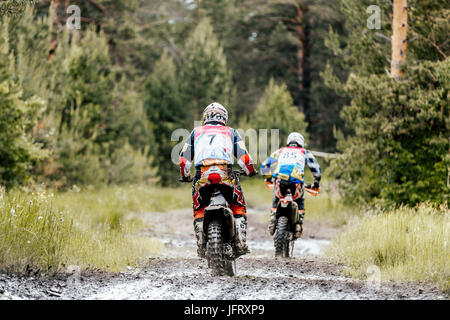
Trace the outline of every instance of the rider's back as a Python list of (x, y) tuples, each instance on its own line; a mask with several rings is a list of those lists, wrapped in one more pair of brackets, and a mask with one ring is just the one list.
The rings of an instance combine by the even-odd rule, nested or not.
[(297, 182), (303, 182), (304, 176), (306, 156), (305, 158), (306, 149), (299, 147), (291, 147), (287, 146), (289, 147), (284, 147), (279, 150), (277, 165), (274, 171), (274, 177), (278, 177), (283, 180)]
[(193, 133), (194, 151), (194, 157), (195, 161), (194, 164), (196, 167), (214, 164), (233, 164), (233, 151), (234, 129), (227, 126), (215, 125), (205, 125), (194, 129)]

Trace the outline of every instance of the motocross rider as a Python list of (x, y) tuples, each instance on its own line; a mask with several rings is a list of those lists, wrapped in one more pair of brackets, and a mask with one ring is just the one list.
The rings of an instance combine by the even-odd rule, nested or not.
[(276, 215), (277, 207), (281, 197), (286, 195), (287, 190), (290, 190), (294, 200), (298, 207), (299, 219), (295, 227), (294, 238), (300, 238), (303, 231), (303, 219), (305, 214), (304, 201), (304, 191), (303, 187), (304, 181), (304, 172), (305, 164), (308, 166), (314, 177), (314, 182), (312, 189), (318, 191), (320, 190), (321, 171), (318, 163), (311, 152), (305, 149), (304, 136), (297, 132), (292, 132), (288, 137), (286, 146), (274, 152), (261, 166), (261, 174), (265, 176), (267, 182), (274, 182), (274, 197), (270, 215), (270, 221), (268, 229), (270, 235), (274, 235), (276, 224)]
[(203, 237), (203, 225), (204, 211), (210, 200), (214, 188), (219, 188), (233, 212), (236, 224), (236, 235), (235, 239), (236, 255), (240, 256), (249, 252), (246, 242), (246, 234), (247, 224), (246, 207), (241, 186), (237, 178), (235, 179), (230, 175), (233, 163), (233, 157), (238, 158), (238, 163), (248, 176), (252, 176), (257, 174), (251, 158), (239, 133), (233, 128), (226, 126), (228, 118), (228, 113), (225, 107), (215, 101), (206, 107), (203, 114), (203, 126), (194, 128), (180, 153), (179, 162), (181, 174), (180, 182), (191, 182), (190, 171), (193, 161), (196, 171), (193, 181), (193, 192), (194, 229), (196, 236), (199, 256), (204, 258), (206, 249)]

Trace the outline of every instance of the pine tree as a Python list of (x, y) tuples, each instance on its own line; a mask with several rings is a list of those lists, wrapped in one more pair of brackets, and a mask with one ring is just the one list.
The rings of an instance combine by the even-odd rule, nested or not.
[[(350, 0), (343, 0), (342, 9), (347, 18), (348, 37), (343, 42), (337, 37), (331, 36), (328, 43), (347, 66), (351, 74), (345, 82), (339, 82), (337, 77), (327, 74), (328, 82), (341, 94), (348, 95), (350, 104), (344, 107), (341, 114), (350, 133), (338, 141), (338, 148), (344, 152), (344, 158), (334, 161), (330, 171), (341, 180), (341, 191), (348, 201), (360, 203), (403, 204), (414, 205), (420, 202), (429, 201), (436, 204), (448, 202), (449, 187), (447, 182), (449, 163), (450, 111), (448, 107), (449, 63), (447, 57), (449, 47), (445, 38), (450, 26), (441, 19), (450, 13), (450, 7), (446, 4), (438, 4), (432, 1), (415, 1), (410, 3), (408, 25), (408, 60), (403, 62), (400, 69), (404, 74), (392, 72), (395, 77), (401, 76), (402, 81), (395, 81), (389, 72), (391, 45), (386, 39), (395, 26), (406, 29), (406, 23), (393, 24), (384, 13), (380, 30), (369, 30), (364, 23), (362, 12), (370, 3)], [(388, 13), (394, 9), (387, 3), (379, 2), (380, 7)], [(405, 45), (403, 35), (398, 42)], [(403, 48), (403, 59), (406, 53)]]
[(186, 111), (180, 97), (180, 93), (176, 67), (172, 59), (166, 50), (156, 64), (153, 72), (146, 82), (145, 89), (145, 108), (147, 116), (152, 124), (152, 134), (153, 138), (152, 147), (150, 150), (153, 164), (156, 169), (156, 174), (160, 179), (161, 185), (168, 185), (176, 183), (179, 175), (178, 171), (171, 160), (171, 150), (174, 144), (170, 139), (172, 133), (175, 129), (180, 128), (185, 124), (184, 115)]
[(303, 111), (309, 124), (308, 130), (311, 135), (311, 144), (323, 150), (334, 150), (335, 144), (332, 134), (334, 126), (342, 128), (342, 121), (339, 117), (339, 111), (345, 101), (324, 85), (320, 73), (325, 70), (326, 60), (332, 58), (332, 53), (324, 46), (324, 40), (331, 24), (336, 29), (341, 31), (343, 23), (342, 15), (337, 8), (337, 3), (328, 1), (290, 0), (262, 1), (242, 0), (222, 2), (208, 1), (201, 7), (207, 16), (211, 17), (219, 38), (223, 43), (224, 51), (227, 56), (236, 86), (239, 105), (239, 117), (250, 117), (264, 91), (265, 87), (271, 78), (286, 84), (299, 110)]
[[(261, 129), (267, 129), (269, 133), (273, 129), (279, 129), (279, 137), (282, 144), (285, 141), (290, 133), (295, 131), (303, 134), (306, 140), (308, 139), (307, 124), (305, 121), (305, 115), (295, 106), (292, 98), (285, 84), (277, 85), (272, 78), (266, 87), (264, 93), (259, 102), (257, 108), (251, 118), (252, 120), (248, 123), (251, 127)], [(268, 150), (272, 150), (273, 146), (269, 145)]]
[(0, 41), (0, 148), (0, 184), (9, 187), (21, 184), (30, 179), (31, 167), (33, 162), (45, 157), (47, 152), (37, 143), (33, 140), (30, 134), (32, 123), (38, 113), (42, 112), (45, 106), (43, 100), (36, 96), (23, 98), (23, 91), (19, 82), (13, 80), (13, 74), (15, 61), (11, 51), (8, 30), (9, 20), (6, 19), (0, 22), (1, 26)]
[[(89, 184), (112, 183), (116, 178), (123, 182), (127, 176), (134, 176), (128, 169), (121, 178), (117, 169), (124, 166), (119, 161), (130, 163), (132, 159), (136, 159), (136, 165), (126, 167), (137, 172), (145, 172), (148, 168), (139, 167), (142, 163), (142, 154), (146, 152), (149, 136), (149, 125), (144, 113), (141, 97), (137, 93), (136, 85), (117, 75), (109, 50), (108, 39), (103, 33), (92, 29), (84, 30), (80, 38), (70, 37), (70, 30), (64, 29), (54, 33), (51, 18), (47, 16), (35, 18), (35, 13), (30, 8), (22, 15), (2, 25), (2, 30), (7, 33), (9, 41), (10, 63), (9, 68), (10, 76), (22, 90), (20, 99), (25, 100), (37, 95), (45, 101), (46, 109), (42, 108), (28, 121), (34, 125), (28, 130), (33, 141), (41, 144), (51, 152), (48, 159), (36, 162), (33, 171), (39, 182), (52, 182), (54, 186), (69, 186), (73, 184)], [(52, 38), (57, 40), (58, 45), (52, 54), (51, 59), (47, 59), (48, 53), (48, 44)], [(129, 155), (129, 160), (123, 159), (125, 154)], [(131, 145), (133, 152), (128, 151)]]
[(220, 103), (229, 108), (231, 118), (236, 110), (234, 104), (234, 92), (232, 82), (232, 75), (227, 66), (226, 57), (218, 40), (214, 33), (209, 19), (205, 17), (193, 31), (190, 36), (186, 41), (184, 48), (184, 57), (180, 67), (181, 88), (184, 113), (187, 121), (186, 124), (190, 126), (194, 123), (194, 120), (201, 120), (203, 110), (206, 106), (215, 101)]
[[(116, 161), (121, 159), (130, 163), (133, 158), (138, 159), (142, 158), (141, 154), (147, 149), (149, 133), (149, 128), (143, 112), (143, 106), (138, 95), (125, 92), (130, 87), (121, 82), (117, 82), (116, 77), (109, 53), (107, 38), (102, 32), (97, 33), (93, 30), (87, 30), (79, 42), (72, 42), (66, 61), (67, 92), (61, 113), (61, 118), (59, 128), (60, 135), (56, 149), (57, 156), (65, 165), (61, 166), (60, 173), (67, 178), (65, 184), (79, 183), (86, 184), (85, 179), (95, 176), (89, 172), (98, 166), (102, 170), (96, 170), (97, 182), (110, 183), (125, 181), (127, 173), (125, 170), (120, 177), (114, 166), (123, 166)], [(133, 152), (127, 152), (130, 158), (126, 161), (121, 150), (130, 150), (130, 145), (135, 148)], [(92, 168), (85, 166), (81, 159), (88, 158), (92, 160)], [(131, 167), (140, 172), (146, 171), (145, 167)], [(66, 139), (72, 140), (73, 145), (67, 144)], [(142, 161), (138, 161), (135, 165), (142, 165)], [(65, 147), (69, 147), (70, 152), (65, 151)], [(73, 165), (77, 163), (83, 167)], [(71, 167), (66, 163), (71, 162)], [(141, 179), (147, 178), (142, 175)], [(120, 154), (120, 157), (114, 156)]]

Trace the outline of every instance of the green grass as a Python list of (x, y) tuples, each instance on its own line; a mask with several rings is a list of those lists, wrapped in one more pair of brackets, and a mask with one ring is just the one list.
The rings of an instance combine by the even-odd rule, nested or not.
[(96, 190), (74, 190), (62, 193), (13, 191), (6, 193), (0, 191), (0, 270), (12, 273), (42, 273), (53, 274), (64, 271), (68, 266), (77, 265), (83, 270), (100, 270), (116, 272), (128, 266), (137, 266), (147, 257), (158, 252), (162, 244), (140, 235), (140, 230), (145, 226), (134, 213), (145, 211), (167, 211), (190, 206), (191, 202), (189, 188), (165, 189), (141, 186), (117, 187), (112, 186)]
[(381, 272), (381, 280), (418, 281), (423, 281), (435, 283), (448, 292), (450, 291), (450, 217), (446, 208), (436, 209), (426, 205), (421, 205), (414, 209), (408, 208), (401, 208), (388, 212), (373, 213), (352, 221), (325, 252), (333, 260), (344, 264), (350, 267), (347, 271), (349, 275), (359, 278), (367, 278), (366, 271), (368, 267), (374, 265), (379, 267)]
[(75, 211), (76, 215), (81, 217), (94, 215), (93, 222), (97, 225), (108, 224), (111, 229), (118, 229), (127, 220), (128, 225), (136, 224), (139, 228), (139, 220), (134, 220), (125, 219), (129, 213), (150, 212), (165, 212), (181, 208), (192, 207), (191, 187), (186, 185), (179, 188), (161, 188), (154, 186), (137, 185), (135, 186), (110, 186), (92, 190), (88, 189), (78, 190), (74, 190), (63, 193), (57, 194), (54, 200), (55, 205), (62, 210), (69, 211)]
[(344, 204), (340, 196), (330, 192), (323, 188), (318, 196), (310, 196), (309, 194), (305, 195), (305, 204), (306, 214), (305, 219), (308, 219), (319, 222), (325, 225), (338, 228), (343, 226), (350, 222), (351, 220), (360, 215), (360, 211), (356, 208)]
[(28, 195), (18, 192), (12, 192), (7, 194), (2, 193), (0, 196), (0, 268), (5, 271), (23, 273), (27, 271), (40, 272), (56, 272), (62, 265), (68, 255), (67, 248), (71, 240), (69, 236), (71, 235), (74, 228), (72, 220), (63, 213), (58, 211), (51, 207), (47, 201), (47, 197), (43, 194), (39, 196), (32, 195)]
[(267, 208), (268, 213), (272, 202), (273, 192), (272, 190), (269, 190), (265, 187), (264, 182), (261, 177), (251, 177), (253, 178), (246, 177), (242, 177), (240, 182), (244, 193), (245, 201), (247, 206), (260, 209)]

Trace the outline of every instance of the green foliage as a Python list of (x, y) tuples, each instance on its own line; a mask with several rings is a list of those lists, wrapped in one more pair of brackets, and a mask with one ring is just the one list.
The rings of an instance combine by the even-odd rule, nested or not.
[[(370, 1), (372, 0), (340, 0), (339, 9), (344, 17), (346, 34), (344, 35), (335, 33), (333, 29), (330, 30), (330, 35), (326, 41), (327, 46), (332, 50), (336, 57), (335, 61), (330, 61), (334, 66), (338, 65), (345, 69), (357, 72), (362, 75), (379, 74), (384, 74), (386, 68), (389, 68), (389, 62), (391, 50), (390, 42), (376, 35), (382, 34), (388, 37), (392, 31), (391, 21), (392, 17), (390, 15), (392, 8), (391, 4), (382, 0)], [(381, 18), (381, 29), (369, 29), (367, 25), (367, 20), (370, 16), (367, 12), (367, 8), (372, 5), (376, 5), (380, 8)]]
[(87, 32), (80, 42), (71, 46), (67, 60), (69, 63), (67, 67), (65, 76), (68, 77), (68, 84), (66, 102), (63, 106), (62, 113), (61, 126), (70, 129), (74, 126), (73, 119), (74, 112), (85, 113), (85, 121), (82, 128), (78, 126), (80, 136), (87, 139), (95, 136), (99, 141), (108, 139), (103, 136), (107, 133), (107, 127), (97, 125), (106, 123), (104, 118), (109, 116), (108, 112), (113, 102), (114, 94), (114, 74), (110, 71), (109, 67), (111, 63), (108, 53), (108, 48), (105, 37), (101, 34), (99, 35), (91, 30)]
[[(132, 164), (146, 148), (146, 141), (138, 140), (148, 138), (148, 125), (145, 120), (142, 104), (137, 101), (137, 96), (132, 94), (125, 94), (126, 87), (123, 81), (117, 82), (109, 55), (109, 49), (105, 35), (88, 29), (80, 41), (74, 41), (67, 50), (56, 51), (55, 60), (62, 54), (65, 89), (65, 95), (60, 108), (53, 110), (58, 121), (58, 131), (54, 151), (54, 157), (61, 163), (49, 177), (57, 181), (59, 185), (68, 186), (75, 184), (88, 184), (97, 185), (105, 183), (120, 183), (135, 177), (141, 181), (148, 177), (148, 170), (143, 167), (142, 161)], [(130, 166), (137, 171), (133, 174), (126, 170)], [(130, 149), (129, 141), (133, 141), (135, 149)], [(137, 172), (146, 173), (139, 177)], [(130, 138), (138, 136), (136, 140)]]
[[(390, 69), (391, 45), (389, 39), (392, 34), (392, 5), (388, 1), (378, 0), (341, 0), (338, 9), (344, 17), (346, 32), (331, 29), (327, 39), (326, 44), (338, 58), (329, 61), (334, 67), (338, 66), (361, 75), (384, 74)], [(445, 59), (450, 53), (450, 46), (447, 40), (450, 27), (448, 20), (450, 13), (450, 7), (448, 3), (431, 0), (416, 0), (409, 1), (408, 16), (408, 40), (407, 59), (411, 62), (418, 62), (424, 60), (432, 61)], [(377, 5), (381, 10), (381, 29), (368, 29), (367, 24), (368, 15), (367, 8), (371, 5)]]
[(448, 156), (450, 129), (449, 111), (448, 107), (450, 60), (439, 62), (428, 62), (408, 66), (404, 81), (396, 82), (384, 75), (379, 76), (361, 77), (354, 76), (349, 79), (345, 88), (352, 99), (351, 104), (343, 109), (342, 116), (356, 133), (338, 146), (343, 149), (345, 158), (335, 162), (333, 171), (341, 178), (343, 192), (349, 200), (357, 202), (378, 200), (382, 199), (390, 203), (404, 203), (412, 205), (425, 201), (440, 203), (448, 201), (449, 187), (447, 183), (447, 172), (450, 164)]
[(110, 165), (108, 161), (106, 167), (108, 175), (107, 184), (132, 184), (137, 182), (135, 181), (147, 182), (152, 175), (152, 172), (149, 166), (149, 160), (147, 156), (148, 147), (142, 151), (134, 149), (127, 141), (121, 148), (115, 150), (111, 155)]
[(448, 45), (443, 39), (448, 36), (449, 24), (443, 20), (450, 12), (448, 5), (436, 5), (429, 1), (412, 1), (409, 13), (410, 34), (408, 38), (407, 63), (403, 82), (396, 82), (387, 75), (391, 50), (390, 43), (381, 38), (380, 34), (390, 35), (391, 31), (390, 17), (386, 14), (391, 10), (390, 5), (380, 2), (376, 3), (382, 8), (382, 30), (369, 30), (366, 26), (367, 15), (363, 12), (371, 1), (342, 0), (341, 9), (346, 17), (346, 26), (350, 32), (345, 39), (331, 32), (327, 45), (341, 58), (342, 66), (351, 72), (347, 80), (342, 83), (339, 75), (333, 74), (331, 64), (324, 74), (327, 84), (351, 100), (349, 106), (343, 108), (341, 115), (346, 122), (347, 137), (339, 133), (338, 148), (344, 152), (345, 159), (335, 160), (330, 171), (341, 180), (341, 190), (349, 202), (365, 203), (382, 202), (386, 204), (403, 204), (414, 205), (420, 202), (444, 203), (448, 201), (449, 188), (448, 181), (449, 159), (448, 155), (450, 130), (449, 123), (449, 76)]
[[(330, 26), (343, 33), (342, 15), (338, 9), (338, 2), (322, 0), (302, 1), (276, 0), (271, 1), (236, 0), (232, 1), (200, 1), (197, 15), (210, 17), (217, 35), (227, 57), (227, 62), (233, 73), (233, 81), (236, 86), (236, 97), (239, 107), (236, 111), (237, 117), (250, 119), (268, 82), (272, 78), (277, 82), (286, 84), (295, 103), (305, 115), (305, 119), (309, 124), (308, 129), (311, 145), (325, 151), (335, 151), (335, 140), (332, 135), (333, 127), (343, 128), (343, 123), (339, 116), (339, 112), (344, 102), (333, 90), (325, 86), (320, 76), (326, 65), (326, 61), (333, 58), (332, 52), (326, 48), (324, 40), (327, 35)], [(298, 59), (300, 39), (303, 43), (303, 81), (299, 80)], [(298, 2), (302, 4), (303, 12), (302, 27), (303, 31), (299, 36), (297, 6)]]
[[(3, 116), (16, 119), (17, 131), (1, 135), (5, 145), (18, 151), (14, 136), (21, 136), (28, 144), (22, 158), (10, 155), (2, 169), (10, 181), (24, 182), (31, 172), (36, 181), (59, 187), (76, 185), (128, 182), (132, 179), (145, 180), (150, 176), (150, 162), (163, 185), (176, 181), (177, 169), (170, 159), (173, 143), (169, 137), (175, 128), (191, 128), (194, 120), (200, 120), (203, 108), (214, 100), (223, 103), (230, 111), (230, 125), (281, 129), (281, 144), (290, 131), (308, 131), (310, 147), (334, 151), (336, 141), (331, 132), (342, 135), (340, 147), (361, 157), (358, 167), (341, 174), (348, 188), (355, 184), (353, 199), (381, 199), (414, 203), (421, 200), (425, 190), (432, 190), (434, 200), (442, 199), (443, 184), (447, 162), (441, 162), (444, 139), (434, 132), (447, 130), (434, 114), (446, 99), (445, 92), (439, 93), (441, 66), (420, 65), (423, 59), (444, 61), (449, 52), (448, 33), (449, 5), (427, 0), (411, 1), (407, 58), (411, 63), (410, 80), (403, 87), (393, 86), (385, 74), (389, 67), (390, 51), (390, 3), (382, 0), (303, 1), (279, 0), (270, 1), (248, 0), (187, 2), (175, 0), (113, 1), (109, 0), (87, 1), (76, 0), (70, 3), (79, 5), (83, 13), (82, 30), (76, 31), (64, 29), (64, 17), (58, 17), (59, 25), (48, 17), (49, 1), (39, 4), (34, 12), (29, 6), (20, 16), (1, 19), (2, 51), (0, 74), (4, 98), (3, 107), (10, 110)], [(414, 128), (415, 120), (395, 124), (410, 141), (392, 130), (382, 135), (367, 132), (374, 119), (388, 117), (403, 103), (403, 96), (414, 109), (433, 104), (422, 123), (432, 120), (437, 129), (431, 133)], [(382, 30), (368, 30), (367, 25), (367, 6), (377, 4), (382, 10)], [(362, 109), (374, 107), (372, 100), (383, 105), (380, 112), (367, 113)], [(303, 80), (299, 73), (298, 57), (303, 42)], [(415, 161), (433, 168), (424, 181), (424, 166), (416, 168)], [(383, 165), (394, 171), (375, 180)], [(423, 79), (428, 73), (433, 80), (428, 93)], [(301, 4), (303, 16), (299, 35), (298, 4)], [(345, 102), (354, 100), (341, 116), (337, 115)], [(422, 161), (425, 144), (433, 155)], [(49, 151), (47, 159), (42, 157), (41, 148)], [(56, 49), (49, 56), (49, 48), (57, 43)], [(420, 134), (429, 134), (430, 140), (420, 138)], [(413, 141), (416, 152), (407, 146)], [(353, 134), (347, 145), (343, 139)], [(447, 110), (444, 105), (442, 113), (445, 119)], [(348, 125), (343, 128), (344, 117)], [(422, 88), (415, 93), (415, 86)]]
[(41, 272), (53, 274), (61, 270), (66, 254), (65, 248), (68, 246), (73, 229), (71, 221), (65, 217), (63, 213), (55, 210), (49, 205), (44, 194), (40, 196), (30, 196), (17, 192), (11, 192), (6, 194), (1, 189), (0, 198), (0, 269), (3, 271), (22, 273), (30, 272), (37, 273)]
[(29, 134), (30, 130), (33, 125), (33, 121), (38, 114), (44, 110), (45, 106), (44, 102), (37, 97), (23, 98), (23, 90), (19, 82), (13, 80), (11, 75), (14, 70), (14, 57), (10, 53), (10, 46), (8, 33), (2, 24), (2, 31), (0, 35), (0, 146), (0, 185), (11, 186), (23, 183), (30, 178), (30, 169), (32, 162), (43, 158), (46, 154), (41, 145), (35, 142)]
[(173, 131), (178, 128), (192, 128), (194, 121), (202, 120), (202, 114), (205, 107), (215, 101), (222, 103), (229, 109), (232, 124), (234, 105), (233, 101), (234, 93), (231, 73), (228, 69), (225, 55), (214, 33), (209, 19), (204, 19), (190, 34), (184, 45), (184, 55), (180, 64), (176, 65), (166, 49), (155, 65), (153, 72), (145, 84), (145, 108), (148, 118), (152, 124), (152, 132), (154, 139), (154, 146), (151, 150), (153, 164), (157, 169), (156, 173), (162, 185), (173, 184), (177, 182), (178, 171), (171, 160), (171, 153), (174, 143), (170, 140)]
[(180, 67), (181, 93), (187, 123), (193, 124), (194, 120), (201, 120), (203, 111), (206, 106), (215, 101), (219, 102), (230, 109), (231, 114), (233, 110), (233, 97), (232, 76), (227, 67), (226, 57), (213, 30), (210, 20), (206, 17), (197, 26), (186, 41), (184, 48), (184, 58)]
[(172, 184), (177, 181), (178, 173), (170, 159), (173, 143), (170, 139), (172, 133), (175, 129), (180, 128), (186, 123), (183, 117), (184, 111), (182, 106), (176, 72), (177, 72), (173, 59), (169, 57), (167, 52), (165, 52), (155, 66), (153, 73), (146, 82), (145, 94), (146, 94), (145, 108), (148, 118), (152, 124), (152, 131), (155, 141), (154, 146), (151, 150), (153, 164), (157, 170), (157, 174), (160, 178), (161, 185), (167, 185)]
[(42, 107), (42, 102), (35, 99), (21, 100), (21, 93), (16, 84), (10, 81), (0, 81), (0, 132), (2, 133), (0, 137), (0, 184), (8, 187), (25, 182), (30, 176), (30, 168), (32, 161), (40, 159), (46, 154), (39, 144), (34, 143), (27, 133), (26, 129), (31, 123), (30, 119), (37, 110)]
[(408, 41), (408, 55), (409, 59), (416, 60), (424, 59), (433, 61), (446, 59), (450, 53), (450, 44), (448, 40), (448, 35), (450, 32), (450, 3), (431, 0), (414, 0), (410, 2), (409, 20), (410, 18), (409, 33), (410, 41)]
[[(29, 102), (22, 109), (25, 115), (20, 125), (33, 141), (39, 143), (51, 152), (46, 160), (35, 161), (33, 169), (37, 181), (51, 184), (56, 187), (66, 187), (75, 184), (86, 184), (97, 185), (107, 183), (122, 183), (134, 178), (142, 182), (150, 176), (149, 165), (147, 158), (149, 133), (149, 124), (144, 112), (141, 98), (132, 85), (122, 76), (117, 74), (110, 56), (109, 45), (104, 33), (88, 28), (81, 34), (70, 34), (67, 30), (56, 35), (57, 47), (52, 56), (47, 55), (52, 37), (52, 27), (47, 17), (34, 19), (35, 13), (29, 7), (22, 16), (1, 22), (4, 35), (4, 51), (9, 60), (0, 66), (1, 73), (17, 82), (17, 98)], [(22, 173), (11, 171), (6, 165), (2, 168), (19, 179)], [(37, 108), (35, 96), (39, 96), (46, 108)], [(24, 159), (31, 158), (24, 152)]]
[(307, 127), (307, 123), (305, 121), (305, 115), (299, 111), (297, 107), (293, 105), (293, 100), (285, 84), (277, 85), (273, 79), (271, 79), (265, 90), (251, 121), (247, 124), (254, 128), (273, 129), (279, 129), (280, 143), (281, 143), (280, 148), (284, 144), (289, 134), (294, 131), (302, 133), (307, 141), (308, 139), (308, 135), (306, 131)]

